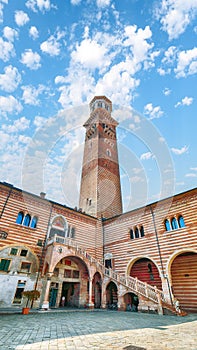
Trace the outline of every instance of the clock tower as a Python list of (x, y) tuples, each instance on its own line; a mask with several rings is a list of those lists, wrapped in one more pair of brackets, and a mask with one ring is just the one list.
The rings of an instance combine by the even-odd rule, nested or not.
[(86, 132), (81, 180), (80, 199), (79, 204), (80, 208), (86, 213), (96, 217), (101, 217), (108, 218), (122, 213), (122, 203), (120, 181), (119, 167), (117, 147), (116, 130), (118, 123), (111, 117), (112, 108), (112, 104), (110, 100), (104, 96), (95, 96), (90, 103), (90, 116), (84, 125)]

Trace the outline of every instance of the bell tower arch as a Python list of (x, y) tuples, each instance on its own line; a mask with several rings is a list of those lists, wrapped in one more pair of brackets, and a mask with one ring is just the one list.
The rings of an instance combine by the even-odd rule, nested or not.
[(81, 209), (92, 216), (109, 218), (122, 213), (122, 204), (120, 180), (118, 156), (116, 132), (116, 128), (118, 124), (116, 120), (112, 118), (111, 114), (112, 110), (112, 102), (104, 96), (95, 96), (90, 103), (90, 116), (84, 125), (86, 131), (84, 151), (81, 181), (80, 198), (79, 205)]

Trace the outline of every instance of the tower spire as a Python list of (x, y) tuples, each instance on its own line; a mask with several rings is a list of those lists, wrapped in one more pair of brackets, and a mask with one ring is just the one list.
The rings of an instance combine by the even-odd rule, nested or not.
[(95, 96), (90, 103), (90, 116), (84, 125), (86, 131), (81, 181), (80, 198), (79, 207), (87, 213), (96, 217), (102, 217), (108, 218), (122, 213), (122, 205), (120, 180), (116, 133), (116, 128), (118, 124), (111, 116), (112, 108), (112, 102), (104, 96)]

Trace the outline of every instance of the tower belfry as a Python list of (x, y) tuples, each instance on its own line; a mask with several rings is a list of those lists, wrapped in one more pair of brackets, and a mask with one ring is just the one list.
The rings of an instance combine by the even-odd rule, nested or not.
[(118, 123), (111, 117), (112, 108), (112, 104), (110, 100), (104, 96), (95, 96), (90, 103), (90, 116), (84, 125), (86, 132), (81, 180), (80, 199), (79, 204), (80, 208), (85, 212), (93, 216), (109, 218), (122, 213), (122, 203), (120, 181), (119, 167), (117, 147), (116, 130)]

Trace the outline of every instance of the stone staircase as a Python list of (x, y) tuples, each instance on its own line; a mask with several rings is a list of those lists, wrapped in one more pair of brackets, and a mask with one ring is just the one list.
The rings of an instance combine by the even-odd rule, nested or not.
[[(54, 237), (49, 239), (46, 243), (46, 245), (52, 244), (54, 242), (65, 245), (73, 249), (75, 253), (83, 258), (88, 260), (90, 264), (92, 264), (96, 267), (97, 271), (101, 272), (103, 275), (114, 281), (119, 285), (124, 286), (127, 290), (127, 291), (143, 297), (147, 300), (154, 302), (158, 307), (158, 309), (166, 309), (173, 314), (177, 314), (175, 307), (168, 302), (165, 298), (163, 292), (156, 287), (154, 287), (133, 277), (120, 274), (110, 268), (106, 268), (103, 264), (96, 259), (91, 256), (86, 250), (78, 246), (75, 241), (69, 238), (66, 238), (55, 235)], [(186, 313), (181, 311), (179, 315), (183, 317)]]

